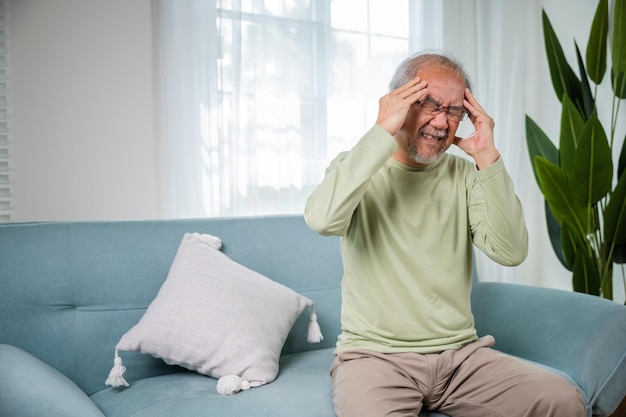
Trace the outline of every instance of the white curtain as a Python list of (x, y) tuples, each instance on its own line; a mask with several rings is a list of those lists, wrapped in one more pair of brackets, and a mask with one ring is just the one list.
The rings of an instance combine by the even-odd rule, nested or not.
[(388, 82), (397, 64), (411, 52), (425, 47), (440, 33), (417, 23), (439, 15), (439, 6), (429, 6), (429, 15), (424, 14), (425, 3), (406, 0), (388, 1), (322, 0), (155, 0), (155, 28), (159, 87), (163, 174), (163, 211), (166, 217), (190, 217), (301, 213), (307, 196), (322, 179), (326, 165), (338, 152), (349, 149), (375, 121), (378, 98), (386, 92)]
[[(524, 207), (530, 238), (530, 258), (540, 246), (540, 252), (551, 250), (548, 241), (542, 242), (537, 238), (537, 234), (547, 237), (541, 203), (542, 199), (534, 182), (526, 147), (524, 118), (529, 106), (528, 98), (535, 97), (533, 73), (542, 62), (543, 51), (539, 1), (461, 0), (444, 0), (442, 13), (446, 16), (446, 23), (455, 29), (444, 33), (443, 47), (459, 57), (465, 64), (473, 82), (474, 94), (485, 109), (494, 119), (496, 145), (515, 184), (517, 193)], [(477, 268), (481, 279), (504, 282), (537, 284), (532, 279), (537, 276), (543, 281), (554, 274), (546, 274), (542, 267), (542, 272), (528, 270), (531, 265), (542, 265), (542, 260), (526, 261), (522, 266), (513, 268), (500, 266), (487, 259), (483, 254), (477, 252)], [(464, 122), (467, 134), (473, 129)]]
[(206, 175), (203, 159), (206, 149), (203, 138), (207, 130), (215, 130), (215, 126), (202, 118), (202, 106), (210, 106), (215, 103), (211, 93), (211, 79), (205, 76), (218, 52), (215, 33), (215, 10), (214, 1), (197, 0), (193, 1), (160, 1), (154, 3), (155, 41), (155, 55), (159, 109), (157, 118), (160, 123), (157, 127), (161, 144), (161, 164), (162, 204), (165, 217), (193, 217), (203, 215), (203, 185)]

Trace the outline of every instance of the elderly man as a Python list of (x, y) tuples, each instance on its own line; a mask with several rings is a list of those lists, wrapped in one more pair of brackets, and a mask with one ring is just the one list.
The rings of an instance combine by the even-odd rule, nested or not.
[[(418, 53), (401, 63), (390, 84), (390, 92), (380, 99), (377, 122), (349, 152), (342, 153), (331, 162), (324, 179), (306, 202), (305, 218), (309, 227), (322, 234), (342, 236), (341, 250), (345, 269), (342, 285), (342, 326), (331, 371), (335, 409), (339, 417), (417, 416), (421, 409), (438, 410), (452, 416), (469, 417), (499, 416), (574, 417), (587, 415), (580, 393), (564, 378), (494, 350), (492, 336), (477, 338), (470, 303), (472, 276), (472, 244), (500, 264), (513, 266), (522, 262), (527, 254), (528, 239), (522, 208), (493, 140), (494, 122), (472, 95), (468, 79), (461, 65), (447, 55)], [(468, 138), (456, 137), (457, 127), (467, 114), (476, 131)], [(469, 155), (475, 162), (445, 153), (453, 144)]]

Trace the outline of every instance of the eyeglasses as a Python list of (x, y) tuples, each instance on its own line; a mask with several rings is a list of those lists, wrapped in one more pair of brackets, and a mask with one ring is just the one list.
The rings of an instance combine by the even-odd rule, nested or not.
[(427, 99), (416, 102), (425, 113), (432, 115), (436, 115), (444, 111), (449, 119), (455, 121), (462, 121), (467, 113), (462, 107), (446, 107), (441, 105), (437, 102), (431, 98), (427, 98)]

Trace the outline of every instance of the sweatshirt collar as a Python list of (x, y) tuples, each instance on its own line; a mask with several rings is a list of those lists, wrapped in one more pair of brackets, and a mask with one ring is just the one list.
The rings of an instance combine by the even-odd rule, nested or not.
[(447, 153), (445, 153), (434, 162), (426, 166), (422, 167), (416, 167), (410, 166), (400, 162), (394, 158), (390, 157), (387, 164), (393, 167), (401, 169), (408, 171), (423, 172), (432, 170), (439, 166), (446, 159), (450, 157)]

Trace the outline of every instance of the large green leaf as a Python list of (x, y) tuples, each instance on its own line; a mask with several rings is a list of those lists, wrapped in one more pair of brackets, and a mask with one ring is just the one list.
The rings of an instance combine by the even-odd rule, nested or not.
[(558, 99), (561, 100), (565, 92), (575, 104), (582, 112), (583, 104), (580, 82), (565, 58), (561, 45), (551, 24), (545, 10), (542, 13), (542, 17), (545, 47), (553, 86)]
[(626, 170), (626, 136), (622, 142), (622, 146), (618, 162), (618, 172), (617, 170), (618, 179), (623, 175)]
[(579, 249), (576, 254), (576, 259), (574, 265), (572, 280), (574, 291), (595, 295), (600, 295), (600, 276), (596, 266), (594, 258), (588, 255), (587, 250)]
[(626, 175), (622, 175), (619, 180), (604, 211), (604, 230), (605, 240), (608, 245), (614, 244), (618, 245), (622, 245), (626, 244)]
[(602, 125), (595, 114), (585, 123), (580, 135), (575, 155), (573, 170), (571, 177), (576, 185), (574, 188), (575, 196), (580, 204), (589, 206), (595, 204), (601, 199), (611, 190), (613, 175), (613, 171), (612, 152)]
[(547, 227), (549, 236), (554, 252), (561, 263), (565, 268), (571, 271), (573, 266), (573, 257), (568, 257), (569, 252), (563, 247), (562, 229), (561, 224), (557, 221), (548, 204), (544, 198), (544, 205)]
[(533, 172), (538, 185), (539, 185), (539, 180), (536, 171), (535, 160), (535, 156), (539, 155), (545, 159), (558, 165), (559, 163), (559, 151), (550, 139), (536, 123), (526, 114), (525, 123), (526, 137), (528, 150), (531, 164), (533, 168)]
[(588, 217), (588, 209), (578, 203), (573, 196), (574, 194), (570, 180), (560, 167), (540, 156), (535, 156), (535, 164), (539, 180), (540, 188), (556, 219), (561, 223), (566, 222), (573, 229), (584, 235), (587, 231)]
[(614, 73), (619, 74), (626, 71), (626, 0), (615, 0), (615, 4), (613, 14), (612, 45), (611, 49), (612, 55), (612, 64)]
[(573, 271), (575, 260), (576, 253), (581, 244), (580, 234), (570, 228), (567, 223), (563, 223), (561, 230), (561, 245), (563, 257), (567, 263), (567, 270)]
[(569, 175), (573, 172), (574, 163), (578, 142), (577, 142), (585, 123), (582, 117), (568, 96), (564, 95), (562, 102), (562, 108), (559, 149), (560, 163), (561, 168)]
[(583, 106), (583, 111), (582, 115), (584, 116), (585, 120), (589, 118), (593, 112), (595, 105), (588, 78), (579, 48), (575, 41), (575, 47), (577, 55), (577, 61), (579, 66), (579, 70), (581, 78), (581, 90)]
[(606, 71), (607, 51), (607, 38), (609, 26), (609, 19), (608, 0), (599, 0), (591, 27), (586, 52), (586, 64), (589, 77), (596, 84), (600, 84)]
[(626, 99), (626, 71), (621, 72), (619, 75), (615, 76), (613, 69), (611, 72), (611, 85), (615, 96), (622, 99)]

